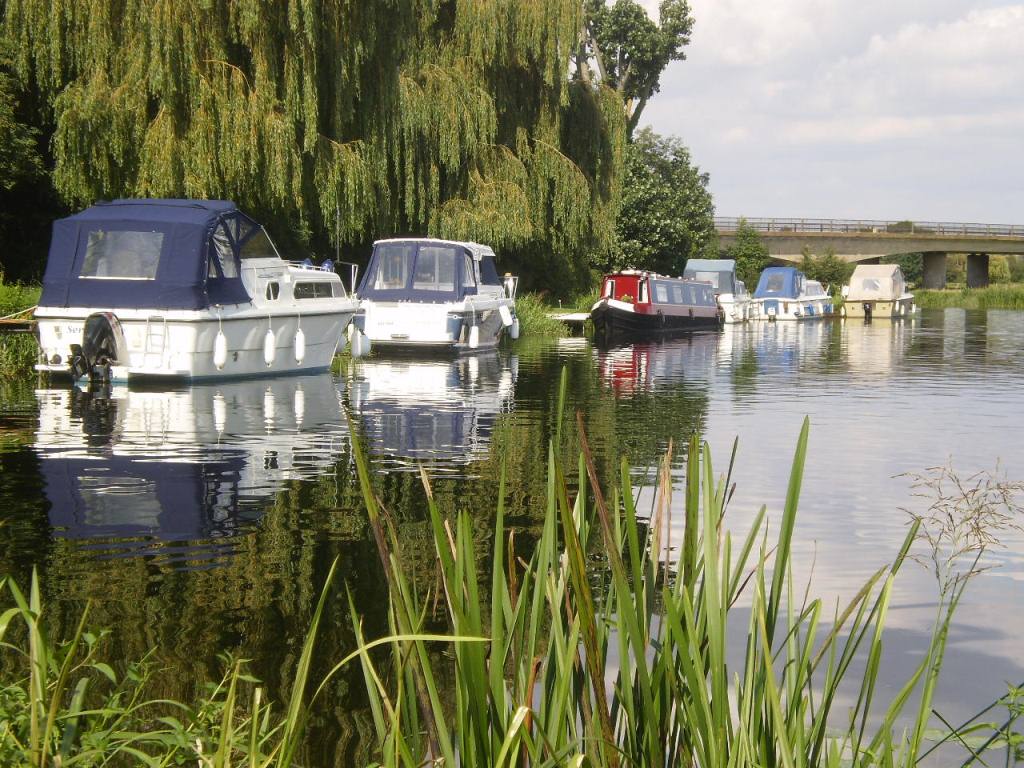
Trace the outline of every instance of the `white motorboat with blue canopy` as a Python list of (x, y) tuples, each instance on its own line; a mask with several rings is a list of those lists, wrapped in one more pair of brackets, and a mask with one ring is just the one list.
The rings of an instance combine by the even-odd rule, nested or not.
[(126, 381), (134, 378), (195, 379), (317, 371), (328, 368), (358, 303), (347, 294), (333, 266), (283, 261), (263, 227), (228, 201), (130, 199), (96, 204), (77, 214), (55, 222), (41, 298), (36, 311), (42, 355), (37, 371)]
[(490, 247), (476, 243), (424, 238), (403, 238), (377, 241), (357, 294), (362, 304), (353, 324), (376, 346), (414, 348), (443, 348), (458, 351), (495, 347), (506, 329), (516, 339), (519, 326), (515, 313), (516, 278), (510, 275), (499, 277), (494, 251)]
[(728, 324), (743, 322), (750, 319), (752, 306), (750, 295), (743, 281), (738, 279), (735, 259), (688, 259), (682, 276), (686, 279), (711, 283), (718, 302), (723, 312), (724, 322)]
[(819, 282), (807, 279), (803, 273), (794, 267), (768, 267), (761, 274), (757, 288), (754, 294), (754, 301), (760, 318), (771, 320), (802, 320), (819, 318), (833, 314), (833, 303), (831, 298)]

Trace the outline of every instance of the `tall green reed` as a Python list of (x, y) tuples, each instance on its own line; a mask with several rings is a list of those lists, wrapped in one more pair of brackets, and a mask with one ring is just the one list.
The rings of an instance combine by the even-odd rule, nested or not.
[[(623, 461), (618, 484), (605, 485), (598, 476), (581, 417), (577, 419), (581, 449), (572, 493), (552, 441), (548, 454), (548, 493), (542, 534), (528, 563), (514, 557), (514, 532), (506, 530), (501, 489), (496, 511), (490, 593), (484, 594), (468, 511), (446, 520), (435, 503), (428, 477), (421, 476), (432, 522), (441, 586), (435, 599), (456, 638), (487, 638), (487, 644), (455, 641), (450, 665), (428, 653), (429, 642), (410, 638), (431, 621), (431, 596), (418, 594), (403, 567), (401, 547), (374, 492), (364, 458), (357, 459), (363, 493), (389, 573), (392, 632), (410, 637), (392, 641), (384, 659), (367, 653), (359, 656), (374, 712), (382, 765), (570, 765), (818, 766), (913, 765), (920, 751), (950, 622), (966, 582), (958, 582), (944, 598), (926, 655), (891, 703), (876, 713), (884, 628), (894, 583), (921, 525), (913, 522), (893, 562), (873, 573), (850, 602), (829, 615), (822, 601), (795, 595), (790, 555), (807, 447), (808, 424), (805, 420), (794, 456), (787, 498), (775, 541), (769, 543), (763, 507), (743, 540), (735, 541), (723, 522), (732, 488), (729, 475), (715, 476), (708, 446), (692, 438), (687, 452), (683, 541), (675, 562), (663, 537), (672, 513), (670, 456), (661, 464), (655, 517), (647, 524), (639, 518), (628, 465)], [(746, 646), (735, 668), (727, 652), (738, 631)], [(745, 620), (737, 618), (743, 591), (749, 604)], [(445, 703), (441, 682), (453, 692), (450, 705)], [(851, 677), (855, 660), (864, 666), (858, 678)], [(908, 711), (916, 693), (916, 712)]]

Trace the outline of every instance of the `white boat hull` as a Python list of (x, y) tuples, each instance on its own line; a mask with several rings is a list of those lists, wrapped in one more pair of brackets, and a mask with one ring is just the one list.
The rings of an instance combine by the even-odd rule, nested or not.
[(724, 322), (727, 324), (743, 323), (752, 318), (752, 301), (746, 297), (750, 294), (738, 299), (732, 294), (719, 294), (718, 301), (723, 311)]
[(370, 340), (373, 347), (414, 348), (445, 348), (460, 352), (495, 347), (500, 341), (506, 326), (500, 307), (507, 307), (508, 316), (514, 319), (514, 301), (506, 298), (489, 298), (477, 301), (437, 303), (415, 302), (385, 302), (366, 299), (362, 301), (360, 313), (355, 323)]
[(816, 298), (799, 297), (795, 299), (753, 299), (752, 304), (756, 307), (755, 314), (758, 319), (773, 321), (789, 321), (814, 320), (833, 315), (834, 310), (831, 298)]
[[(118, 318), (128, 355), (110, 370), (115, 380), (142, 378), (179, 379), (203, 379), (276, 375), (288, 373), (305, 373), (328, 369), (343, 336), (344, 330), (355, 313), (356, 303), (348, 299), (345, 309), (315, 314), (297, 313), (270, 315), (245, 308), (238, 312), (226, 306), (219, 317), (211, 310), (154, 312), (147, 310), (109, 310)], [(51, 309), (40, 307), (37, 312), (40, 346), (46, 361), (37, 366), (37, 370), (67, 375), (72, 344), (81, 344), (85, 319), (101, 309)], [(222, 367), (217, 366), (214, 351), (219, 330), (225, 335), (227, 355)], [(297, 332), (301, 326), (305, 342), (296, 345)], [(272, 340), (268, 342), (268, 329), (273, 333)]]

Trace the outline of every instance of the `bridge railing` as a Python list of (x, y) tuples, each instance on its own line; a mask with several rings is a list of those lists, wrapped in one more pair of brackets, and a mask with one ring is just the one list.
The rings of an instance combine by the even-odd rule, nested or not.
[(714, 217), (715, 228), (720, 232), (735, 232), (742, 221), (758, 232), (771, 233), (835, 233), (858, 234), (905, 234), (959, 236), (997, 236), (1024, 237), (1024, 225), (1015, 225), (971, 223), (894, 221), (877, 220), (754, 218)]

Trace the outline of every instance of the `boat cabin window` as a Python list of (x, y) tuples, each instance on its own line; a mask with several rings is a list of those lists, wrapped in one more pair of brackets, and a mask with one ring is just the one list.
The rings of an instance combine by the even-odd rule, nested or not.
[[(218, 277), (231, 278), (238, 278), (238, 272), (235, 251), (233, 244), (236, 242), (233, 235), (229, 233), (225, 222), (221, 222), (214, 230), (212, 241), (213, 247), (212, 252), (213, 256), (210, 260), (208, 276), (212, 278)], [(219, 266), (219, 275), (214, 264), (214, 257), (216, 261), (216, 266)]]
[(417, 256), (413, 284), (414, 290), (441, 291), (455, 291), (456, 248), (444, 246), (421, 246)]
[(672, 285), (672, 302), (676, 304), (684, 304), (683, 288), (681, 285)]
[(779, 292), (785, 290), (785, 275), (781, 273), (774, 273), (769, 275), (766, 284), (766, 291), (775, 292)]
[(614, 297), (615, 293), (615, 281), (611, 279), (605, 280), (605, 286), (603, 294), (604, 297), (610, 298)]
[(280, 288), (279, 283), (275, 281), (268, 283), (266, 287), (266, 296), (267, 300), (276, 300), (279, 298)]
[(415, 254), (415, 244), (385, 244), (378, 246), (379, 257), (377, 259), (377, 267), (373, 282), (373, 288), (379, 290), (389, 290), (404, 289), (407, 285)]
[(163, 244), (164, 233), (155, 231), (97, 230), (88, 232), (85, 258), (79, 274), (80, 278), (105, 279), (155, 280)]
[(877, 279), (869, 278), (863, 278), (860, 282), (860, 289), (866, 292), (871, 291), (873, 292), (882, 290), (881, 281)]
[(246, 240), (243, 243), (240, 250), (240, 258), (245, 259), (279, 258), (279, 255), (271, 240), (261, 226), (258, 231), (254, 233)]
[(294, 288), (294, 296), (296, 300), (305, 299), (329, 298), (335, 295), (334, 290), (335, 283), (331, 281), (305, 281), (295, 283)]
[(669, 286), (662, 282), (654, 282), (654, 289), (655, 303), (669, 303)]
[(464, 288), (474, 289), (476, 286), (476, 279), (474, 270), (472, 257), (467, 254), (464, 254), (463, 277), (462, 284)]
[(494, 256), (484, 256), (479, 260), (480, 278), (481, 285), (501, 285), (501, 281), (498, 274)]

